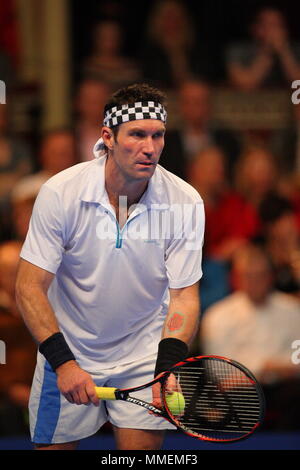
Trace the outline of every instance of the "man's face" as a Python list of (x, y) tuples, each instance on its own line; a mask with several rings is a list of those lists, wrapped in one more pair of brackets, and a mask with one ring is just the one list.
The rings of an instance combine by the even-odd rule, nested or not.
[(272, 37), (276, 34), (282, 34), (287, 35), (287, 30), (284, 17), (280, 12), (275, 9), (265, 9), (260, 12), (256, 21), (253, 27), (253, 33), (256, 38), (263, 41), (263, 42), (268, 41), (270, 37)]
[(250, 299), (255, 303), (260, 303), (264, 302), (272, 287), (273, 281), (270, 267), (265, 259), (261, 257), (253, 255), (253, 259), (245, 258), (238, 259), (235, 263), (233, 274), (233, 280), (236, 288), (241, 290), (247, 294)]
[(76, 155), (75, 142), (73, 136), (67, 133), (58, 133), (48, 137), (44, 143), (42, 148), (40, 157), (42, 168), (46, 171), (52, 174), (55, 174), (75, 164), (76, 162)]
[(150, 119), (133, 121), (121, 124), (116, 138), (112, 138), (111, 143), (112, 149), (110, 153), (111, 164), (114, 168), (114, 171), (122, 175), (124, 179), (128, 182), (148, 180), (152, 177), (164, 146), (164, 140), (165, 126), (163, 122), (159, 120)]
[(203, 84), (191, 83), (187, 83), (181, 90), (179, 97), (180, 112), (187, 123), (192, 124), (206, 124), (206, 123), (210, 117), (211, 111), (210, 92), (207, 86)]
[(101, 82), (91, 81), (93, 80), (87, 80), (81, 87), (78, 94), (76, 105), (76, 109), (80, 114), (82, 119), (93, 125), (99, 126), (99, 118), (102, 114), (103, 109), (109, 97), (110, 92), (107, 85)]

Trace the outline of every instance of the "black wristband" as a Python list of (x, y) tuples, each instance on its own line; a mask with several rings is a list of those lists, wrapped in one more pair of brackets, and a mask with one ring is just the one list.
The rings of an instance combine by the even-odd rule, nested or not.
[(158, 347), (158, 352), (156, 364), (155, 369), (155, 377), (160, 373), (168, 370), (178, 362), (186, 358), (188, 354), (188, 347), (186, 343), (176, 338), (169, 337), (161, 340)]
[(45, 357), (54, 371), (61, 365), (66, 362), (71, 360), (75, 360), (75, 357), (69, 347), (62, 333), (58, 331), (49, 337), (39, 345), (39, 350)]

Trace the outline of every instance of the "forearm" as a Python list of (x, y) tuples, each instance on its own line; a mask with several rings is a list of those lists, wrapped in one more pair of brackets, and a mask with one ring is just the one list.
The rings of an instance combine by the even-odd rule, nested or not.
[(18, 307), (21, 313), (25, 323), (30, 332), (37, 343), (41, 343), (50, 336), (59, 331), (59, 327), (53, 310), (50, 304), (47, 296), (40, 287), (29, 285), (27, 286), (17, 287), (16, 292), (16, 296)]
[(298, 62), (296, 60), (289, 46), (285, 46), (279, 54), (279, 55), (283, 68), (285, 74), (287, 79), (291, 81), (293, 81), (299, 79), (300, 73), (300, 66)]
[(162, 333), (162, 339), (164, 338), (171, 337), (179, 339), (189, 345), (193, 340), (197, 332), (198, 328), (200, 308), (200, 301), (198, 296), (192, 296), (189, 298), (183, 298), (179, 297), (171, 300), (168, 313), (164, 325)]
[(236, 64), (234, 64), (230, 67), (229, 72), (230, 77), (233, 84), (241, 88), (246, 90), (250, 90), (255, 88), (260, 85), (264, 78), (270, 70), (272, 64), (272, 60), (269, 54), (264, 51), (262, 51), (251, 65), (247, 66), (243, 66)]

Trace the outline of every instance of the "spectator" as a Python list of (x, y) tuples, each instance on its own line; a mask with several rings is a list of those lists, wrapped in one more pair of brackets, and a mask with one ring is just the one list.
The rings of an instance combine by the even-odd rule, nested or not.
[(1, 364), (0, 385), (0, 435), (15, 435), (27, 432), (27, 424), (25, 418), (27, 411), (30, 389), (35, 363), (36, 347), (26, 327), (17, 310), (14, 291), (17, 268), (19, 260), (19, 254), (22, 246), (21, 242), (13, 241), (5, 242), (0, 245), (0, 322), (1, 340), (4, 341), (6, 348), (6, 359), (5, 364)]
[(35, 199), (42, 184), (55, 174), (77, 163), (74, 134), (70, 131), (65, 129), (58, 129), (47, 133), (42, 140), (39, 155), (39, 163), (40, 171), (20, 179), (11, 192), (10, 197), (10, 217), (7, 219), (10, 220), (10, 238), (16, 239), (24, 241), (28, 228), (32, 210)]
[(93, 44), (91, 52), (83, 64), (83, 77), (90, 77), (104, 81), (110, 84), (113, 90), (120, 88), (138, 80), (142, 77), (138, 66), (133, 59), (125, 56), (122, 49), (124, 42), (123, 32), (119, 22), (115, 20), (105, 20), (96, 24), (93, 31)]
[(77, 145), (79, 152), (79, 161), (87, 161), (93, 158), (93, 147), (99, 138), (101, 129), (102, 117), (104, 106), (110, 95), (110, 87), (106, 82), (92, 79), (84, 79), (79, 86), (75, 102), (75, 130), (77, 141), (78, 139)]
[(178, 91), (178, 108), (180, 119), (180, 128), (177, 130), (167, 131), (165, 139), (165, 148), (161, 160), (162, 166), (186, 180), (186, 168), (192, 157), (209, 145), (218, 145), (223, 151), (226, 157), (226, 164), (228, 176), (231, 177), (235, 162), (240, 152), (240, 145), (239, 138), (232, 132), (224, 128), (221, 123), (212, 122), (212, 89), (208, 83), (198, 80), (190, 80), (182, 84)]
[(49, 177), (77, 163), (78, 161), (77, 151), (75, 143), (75, 138), (73, 132), (67, 129), (56, 129), (49, 132), (43, 136), (40, 149), (39, 158), (40, 171), (47, 173)]
[(257, 145), (253, 145), (246, 148), (240, 156), (235, 169), (235, 177), (236, 181), (235, 186), (237, 190), (248, 202), (257, 211), (262, 200), (269, 194), (277, 191), (277, 184), (279, 174), (274, 156), (268, 149)]
[[(201, 346), (204, 353), (224, 356), (234, 359), (248, 367), (263, 385), (267, 399), (267, 411), (266, 428), (299, 429), (300, 408), (298, 399), (300, 378), (299, 367), (291, 362), (292, 345), (293, 341), (299, 338), (298, 334), (300, 330), (300, 303), (286, 294), (273, 290), (272, 270), (269, 259), (264, 251), (257, 247), (249, 245), (242, 248), (235, 256), (233, 260), (233, 284), (236, 291), (206, 311), (202, 322), (201, 339)], [(269, 423), (268, 415), (273, 420)]]
[(257, 232), (258, 224), (255, 212), (251, 206), (245, 201), (243, 197), (230, 189), (227, 182), (225, 170), (224, 155), (219, 147), (208, 147), (197, 154), (195, 158), (189, 167), (189, 176), (188, 181), (200, 194), (204, 201), (206, 218), (205, 239), (205, 250), (208, 257), (228, 262), (237, 248), (242, 245)]
[(204, 78), (209, 81), (213, 81), (216, 75), (214, 63), (209, 55), (208, 46), (197, 42), (195, 25), (192, 21), (190, 12), (186, 3), (176, 0), (168, 0), (164, 1), (157, 1), (150, 12), (148, 23), (147, 33), (141, 54), (141, 62), (143, 66), (143, 71), (144, 79), (148, 81), (154, 81), (157, 85), (167, 89), (175, 89), (183, 82), (194, 76)]
[(286, 20), (281, 12), (274, 7), (263, 7), (258, 12), (253, 22), (250, 26), (250, 35), (251, 39), (247, 42), (235, 44), (230, 46), (226, 54), (226, 58), (229, 82), (236, 88), (247, 91), (271, 86), (276, 87), (285, 86), (300, 77), (300, 46), (290, 41), (288, 28)]
[(292, 203), (288, 200), (282, 197), (275, 195), (270, 195), (263, 200), (259, 209), (259, 213), (262, 225), (262, 234), (265, 248), (271, 258), (274, 268), (274, 281), (275, 287), (279, 290), (296, 296), (300, 299), (300, 239), (296, 215)]

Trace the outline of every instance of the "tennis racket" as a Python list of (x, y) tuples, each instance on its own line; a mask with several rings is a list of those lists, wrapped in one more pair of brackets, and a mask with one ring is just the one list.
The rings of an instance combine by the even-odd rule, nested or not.
[[(216, 442), (232, 442), (248, 437), (257, 429), (263, 420), (264, 412), (264, 397), (261, 387), (251, 372), (238, 362), (220, 356), (198, 356), (190, 358), (178, 363), (159, 377), (143, 385), (126, 389), (121, 389), (109, 387), (96, 387), (96, 392), (99, 398), (105, 400), (121, 400), (141, 406), (164, 418), (188, 435), (202, 440)], [(159, 409), (151, 404), (131, 395), (131, 393), (150, 387), (159, 381), (161, 385), (161, 395), (163, 408)]]

